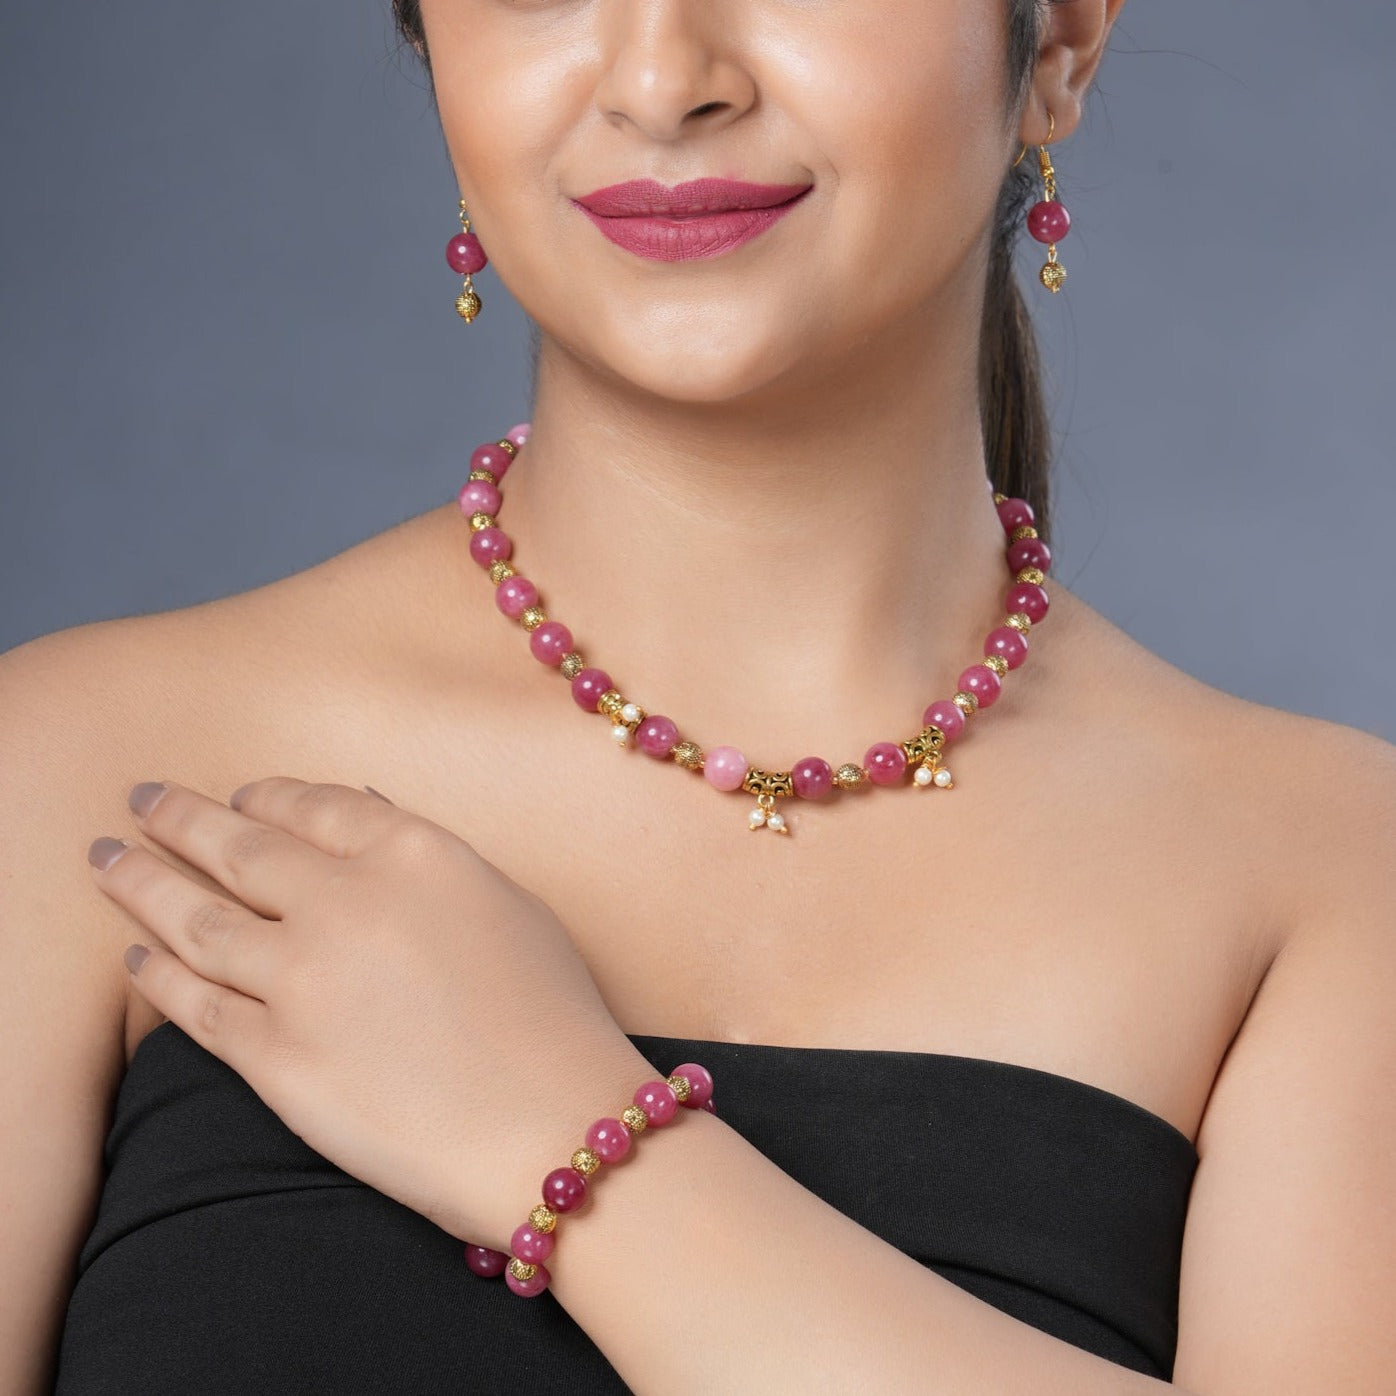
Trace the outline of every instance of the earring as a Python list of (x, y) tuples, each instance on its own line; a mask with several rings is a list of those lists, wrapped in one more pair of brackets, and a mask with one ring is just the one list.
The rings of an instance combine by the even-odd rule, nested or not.
[(488, 259), (478, 238), (471, 230), (470, 220), (467, 215), (465, 199), (459, 200), (459, 216), (463, 231), (451, 238), (446, 247), (446, 261), (453, 271), (464, 276), (463, 288), (455, 303), (456, 312), (469, 324), (481, 310), (481, 299), (474, 289), (471, 277), (488, 263)]
[[(1033, 206), (1027, 216), (1027, 226), (1032, 238), (1048, 245), (1047, 261), (1040, 270), (1040, 281), (1054, 294), (1059, 291), (1067, 275), (1066, 270), (1057, 260), (1056, 242), (1068, 233), (1071, 221), (1067, 209), (1056, 198), (1055, 171), (1045, 145), (1039, 145), (1039, 161), (1044, 187), (1043, 199)], [(1054, 119), (1049, 111), (1049, 130), (1046, 142), (1050, 143), (1054, 129)], [(1022, 160), (1027, 148), (1025, 143), (1014, 163), (1014, 167)]]

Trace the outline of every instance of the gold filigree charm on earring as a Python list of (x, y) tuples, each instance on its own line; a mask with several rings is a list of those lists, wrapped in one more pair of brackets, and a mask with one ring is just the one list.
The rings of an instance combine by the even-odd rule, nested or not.
[[(1067, 209), (1056, 198), (1055, 171), (1045, 144), (1039, 146), (1039, 164), (1044, 187), (1043, 199), (1034, 205), (1027, 215), (1027, 226), (1032, 237), (1048, 246), (1047, 260), (1038, 274), (1042, 284), (1054, 294), (1060, 290), (1067, 276), (1066, 269), (1058, 262), (1056, 242), (1066, 235), (1072, 224)], [(1054, 119), (1049, 111), (1049, 132), (1046, 140), (1050, 143), (1054, 127)], [(1015, 167), (1022, 159), (1027, 148), (1026, 143), (1014, 163)]]
[(452, 270), (464, 277), (463, 289), (455, 301), (455, 309), (462, 319), (469, 323), (478, 315), (482, 302), (473, 285), (472, 274), (483, 269), (488, 259), (478, 238), (471, 230), (471, 224), (466, 212), (466, 201), (462, 198), (459, 202), (459, 215), (462, 231), (451, 238), (446, 247), (446, 259)]

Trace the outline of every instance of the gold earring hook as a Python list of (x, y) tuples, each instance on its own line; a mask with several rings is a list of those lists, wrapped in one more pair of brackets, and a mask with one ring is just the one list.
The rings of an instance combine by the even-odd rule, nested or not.
[[(1049, 131), (1043, 146), (1051, 142), (1055, 124), (1053, 115), (1048, 109), (1049, 123)], [(1027, 144), (1024, 144), (1018, 156), (1013, 163), (1013, 167), (1016, 167), (1024, 157), (1027, 149)]]

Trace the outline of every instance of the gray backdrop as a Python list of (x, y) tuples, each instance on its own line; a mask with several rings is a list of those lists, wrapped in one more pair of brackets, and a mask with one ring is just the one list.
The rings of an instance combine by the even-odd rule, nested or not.
[[(155, 0), (55, 5), (14, 1), (0, 13), (0, 325), (5, 358), (0, 423), (0, 648), (83, 621), (185, 605), (286, 575), (453, 495), (475, 440), (526, 415), (528, 324), (487, 268), (485, 318), (467, 329), (449, 307), (457, 285), (441, 258), (457, 198), (423, 79), (392, 41), (387, 0), (247, 0), (221, 5)], [(1059, 442), (1056, 575), (1145, 644), (1206, 681), (1255, 700), (1350, 723), (1396, 741), (1391, 630), (1396, 483), (1388, 414), (1393, 394), (1396, 89), (1396, 9), (1371, 2), (1127, 0), (1082, 131), (1053, 154), (1074, 227), (1061, 252), (1071, 280), (1055, 299), (1031, 281), (1041, 256), (1025, 237), (1022, 260), (1050, 368)]]

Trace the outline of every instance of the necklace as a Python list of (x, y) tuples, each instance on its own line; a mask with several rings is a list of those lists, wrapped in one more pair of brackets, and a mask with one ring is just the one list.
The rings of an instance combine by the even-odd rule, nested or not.
[(470, 553), (494, 583), (497, 609), (529, 631), (532, 655), (569, 679), (573, 698), (584, 711), (603, 714), (610, 722), (613, 741), (701, 773), (718, 791), (742, 790), (757, 797), (747, 827), (790, 834), (788, 819), (775, 806), (778, 798), (794, 796), (809, 800), (824, 798), (835, 788), (846, 791), (866, 785), (900, 785), (909, 769), (918, 788), (952, 789), (955, 781), (943, 761), (946, 747), (963, 735), (971, 718), (997, 701), (1004, 676), (1027, 658), (1027, 631), (1046, 616), (1050, 601), (1042, 584), (1051, 562), (1049, 546), (1038, 536), (1029, 502), (990, 490), (1007, 538), (1007, 564), (1013, 582), (1006, 596), (1004, 621), (986, 635), (983, 659), (962, 671), (952, 698), (936, 700), (924, 710), (920, 731), (907, 741), (878, 741), (868, 748), (861, 763), (846, 762), (835, 768), (819, 757), (805, 757), (789, 770), (771, 771), (749, 766), (739, 749), (726, 745), (705, 750), (681, 736), (672, 719), (649, 712), (620, 693), (605, 670), (588, 665), (565, 625), (546, 616), (535, 584), (512, 566), (513, 541), (495, 522), (502, 500), (499, 484), (528, 438), (530, 425), (522, 422), (497, 441), (482, 444), (473, 452), (468, 480), (459, 493), (460, 509), (471, 525)]

